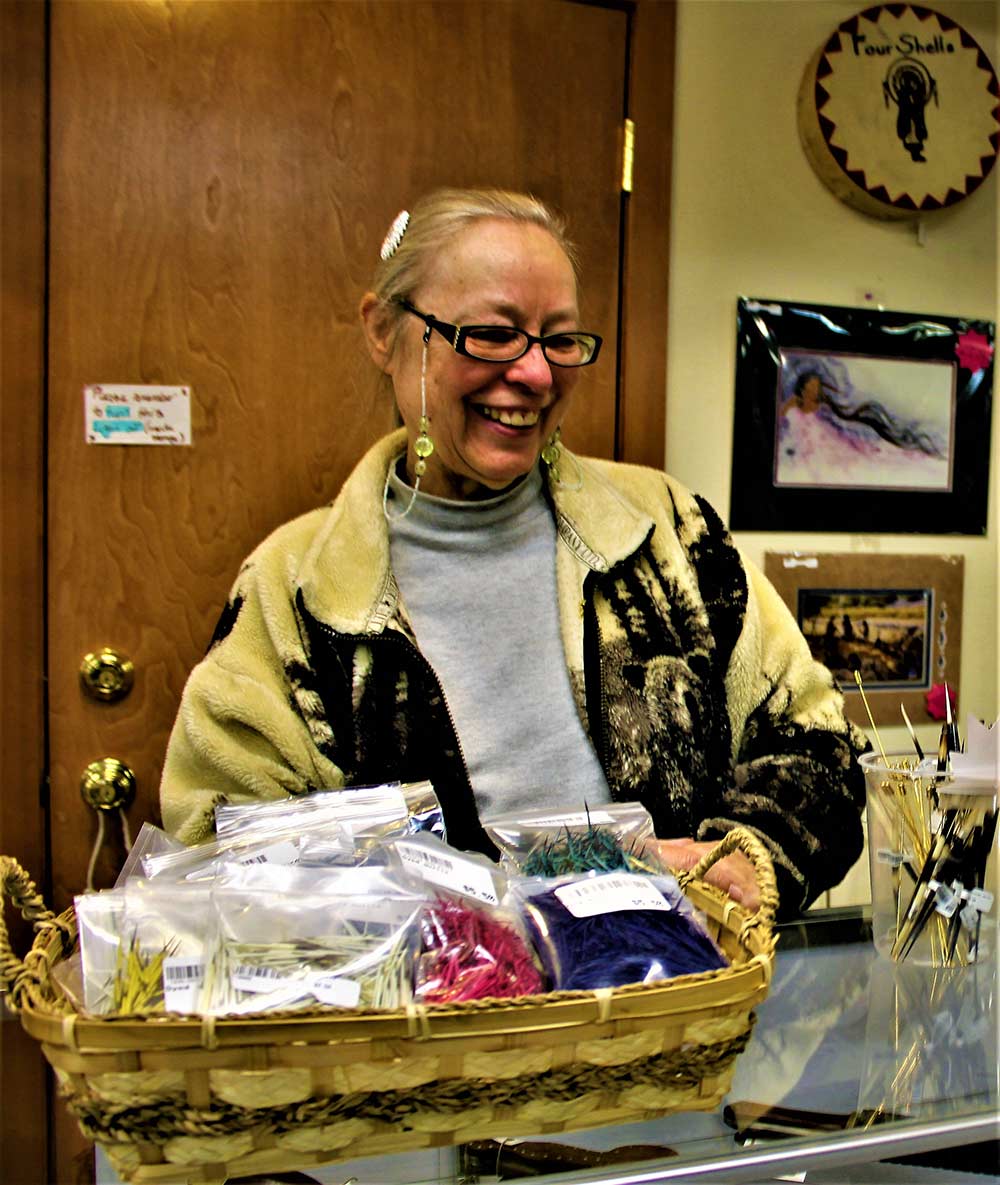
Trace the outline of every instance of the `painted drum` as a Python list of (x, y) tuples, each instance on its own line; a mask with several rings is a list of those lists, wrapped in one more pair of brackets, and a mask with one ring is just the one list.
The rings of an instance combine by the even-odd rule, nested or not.
[(805, 153), (817, 175), (841, 201), (877, 218), (911, 218), (956, 204), (974, 192), (993, 169), (1000, 140), (1000, 91), (994, 69), (982, 48), (965, 29), (945, 15), (916, 5), (890, 4), (868, 8), (841, 24), (808, 63), (798, 94), (798, 126)]

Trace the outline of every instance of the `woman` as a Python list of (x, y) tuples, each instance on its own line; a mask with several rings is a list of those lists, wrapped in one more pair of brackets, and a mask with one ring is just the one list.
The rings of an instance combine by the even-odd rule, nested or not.
[[(829, 673), (815, 662), (779, 597), (756, 569), (742, 561), (712, 508), (659, 471), (572, 457), (558, 442), (583, 366), (597, 360), (601, 340), (579, 327), (574, 259), (558, 219), (535, 199), (501, 192), (440, 191), (393, 225), (361, 312), (371, 356), (391, 381), (404, 428), (371, 448), (332, 503), (279, 529), (246, 561), (207, 656), (190, 677), (169, 747), (161, 792), (165, 826), (188, 843), (210, 835), (214, 804), (389, 780), (431, 779), (442, 803), (451, 844), (494, 853), (479, 819), (519, 804), (598, 804), (609, 799), (645, 803), (673, 866), (688, 867), (734, 824), (750, 826), (766, 839), (775, 860), (784, 911), (792, 914), (840, 879), (861, 852), (859, 734), (847, 725)], [(736, 854), (714, 867), (711, 878), (750, 906), (757, 900), (751, 869)]]

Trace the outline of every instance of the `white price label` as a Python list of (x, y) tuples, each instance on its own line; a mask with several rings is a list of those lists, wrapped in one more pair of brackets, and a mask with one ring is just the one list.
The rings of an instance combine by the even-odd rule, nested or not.
[(179, 957), (168, 957), (163, 960), (162, 969), (162, 979), (164, 998), (164, 1007), (167, 1012), (192, 1014), (196, 1012), (204, 980), (204, 964), (201, 960)]
[(554, 890), (555, 894), (570, 913), (578, 918), (595, 916), (602, 913), (630, 910), (651, 910), (670, 911), (672, 907), (649, 879), (638, 875), (624, 873), (601, 875), (561, 886)]
[(977, 911), (981, 913), (987, 913), (991, 910), (994, 898), (992, 892), (981, 888), (977, 888), (969, 891), (969, 905)]
[(350, 1008), (356, 1007), (360, 999), (360, 984), (352, 980), (329, 975), (318, 975), (310, 981), (310, 990), (317, 1000), (327, 1005)]
[(404, 864), (425, 881), (459, 892), (489, 904), (498, 904), (498, 899), (490, 871), (473, 861), (430, 850), (422, 845), (398, 840), (395, 846)]

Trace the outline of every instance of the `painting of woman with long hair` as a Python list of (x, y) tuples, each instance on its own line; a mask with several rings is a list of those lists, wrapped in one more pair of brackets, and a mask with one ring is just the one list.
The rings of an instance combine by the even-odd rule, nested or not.
[(782, 350), (777, 394), (778, 406), (773, 478), (775, 486), (796, 486), (946, 491), (951, 489), (954, 387), (954, 369), (950, 364)]

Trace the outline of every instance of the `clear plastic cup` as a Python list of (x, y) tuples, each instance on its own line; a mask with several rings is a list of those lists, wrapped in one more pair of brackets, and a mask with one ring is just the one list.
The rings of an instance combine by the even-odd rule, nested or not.
[(993, 953), (996, 936), (996, 911), (965, 863), (965, 874), (959, 878), (955, 865), (940, 857), (962, 852), (957, 844), (947, 845), (942, 837), (950, 811), (961, 811), (959, 834), (967, 834), (989, 810), (996, 811), (996, 796), (963, 796), (960, 779), (938, 780), (936, 761), (900, 754), (869, 753), (860, 758), (866, 781), (873, 940), (878, 952), (898, 962), (947, 967), (979, 962)]

